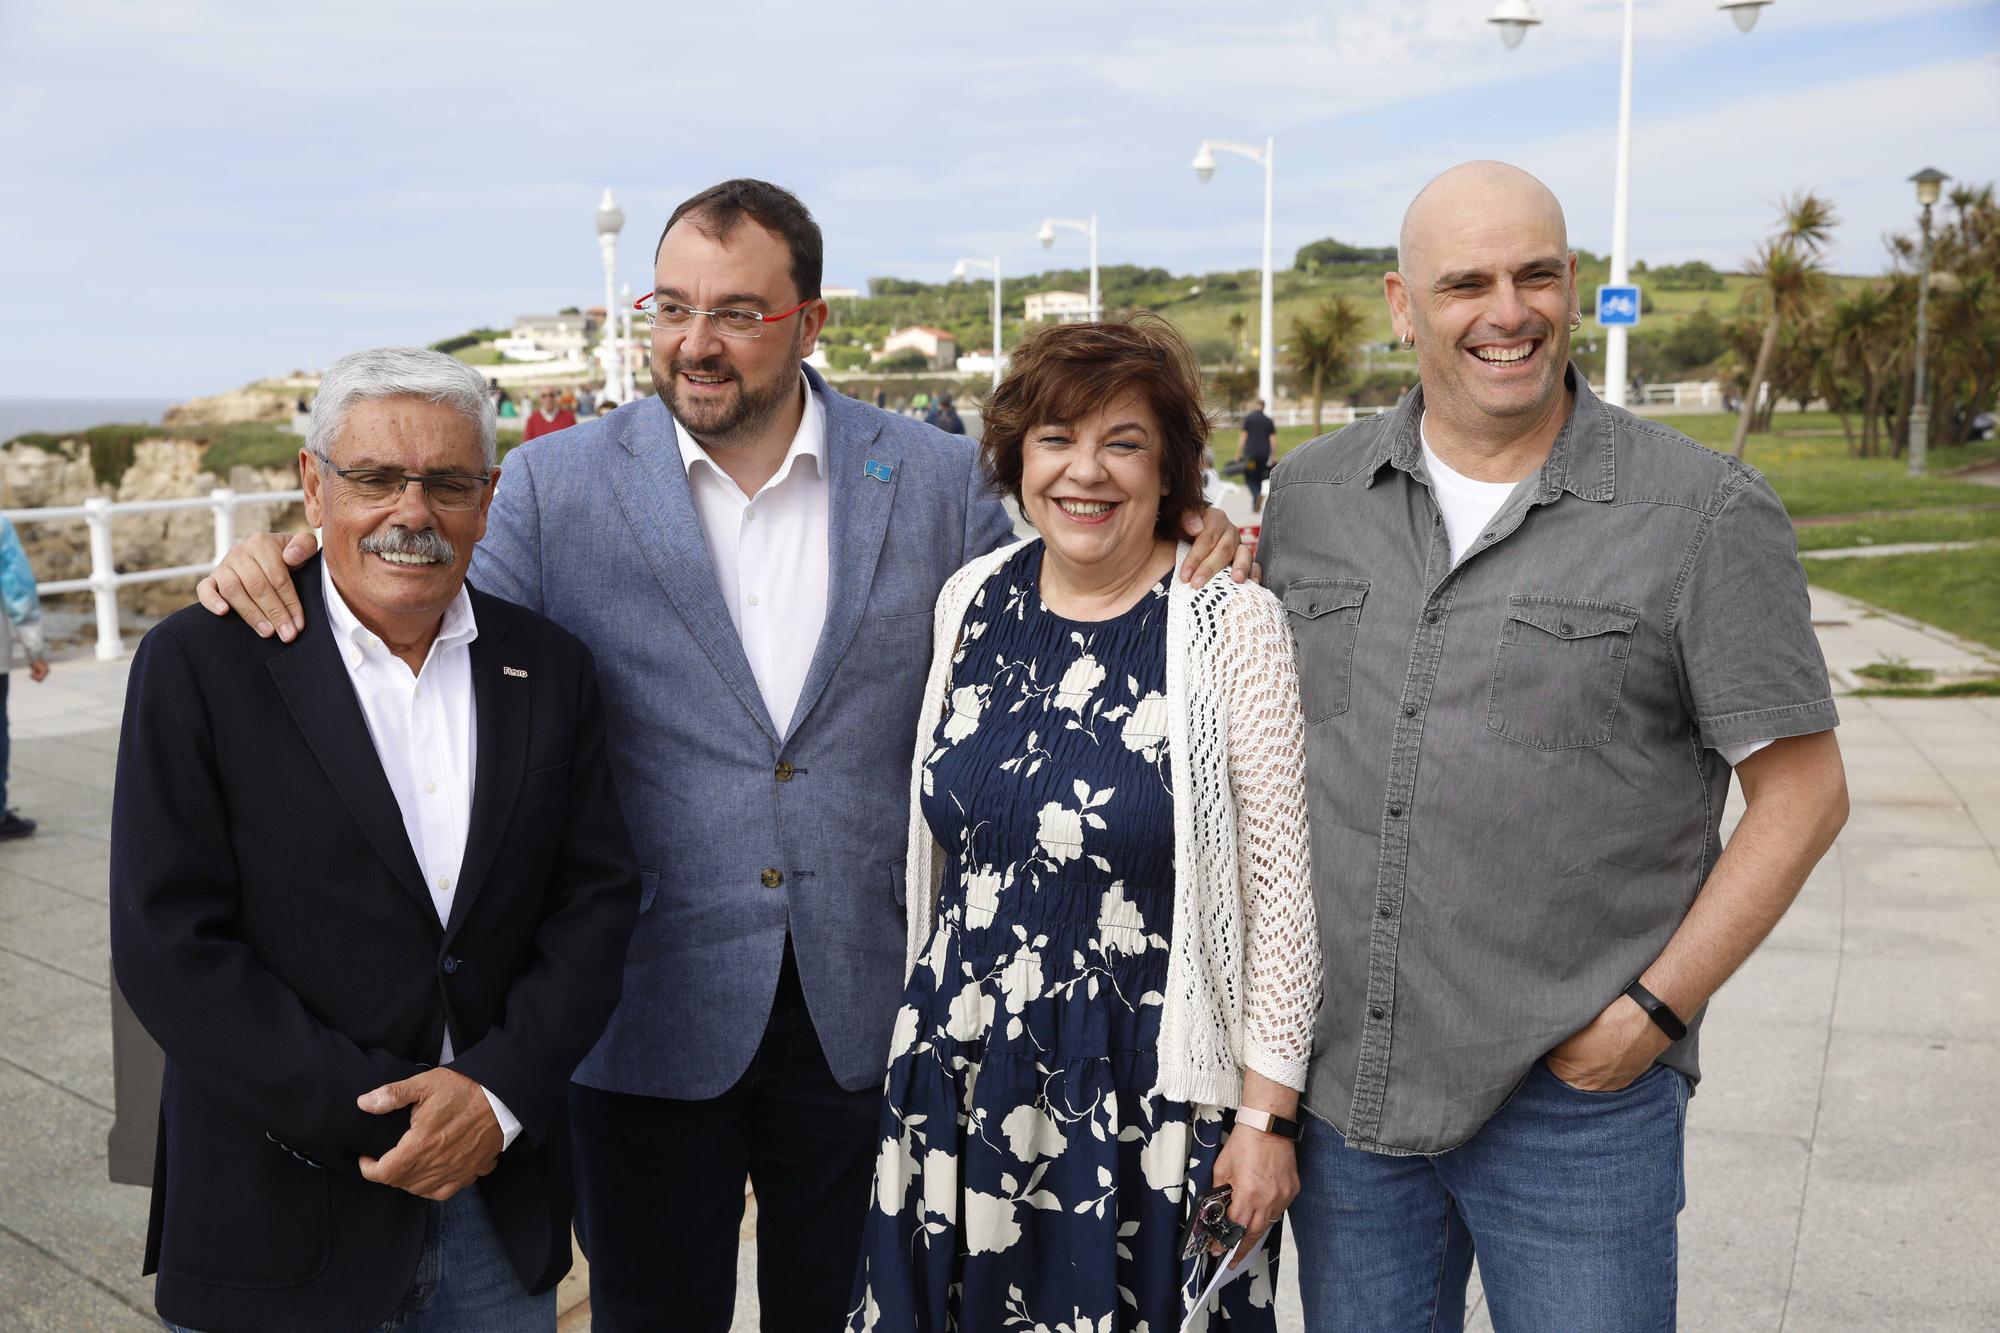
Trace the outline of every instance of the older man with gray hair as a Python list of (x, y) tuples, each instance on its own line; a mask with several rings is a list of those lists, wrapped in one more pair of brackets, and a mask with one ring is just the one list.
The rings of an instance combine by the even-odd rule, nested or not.
[(157, 1271), (156, 1305), (171, 1327), (205, 1330), (553, 1330), (555, 1284), (570, 1265), (571, 1177), (565, 1094), (569, 1073), (597, 1039), (617, 999), (639, 882), (611, 776), (595, 668), (580, 642), (540, 616), (466, 586), (466, 568), (497, 482), (493, 408), (479, 375), (442, 353), (387, 348), (342, 358), (325, 374), (300, 466), (309, 520), (324, 532), (323, 554), (297, 572), (310, 628), (286, 643), (190, 607), (149, 632), (133, 664), (118, 765), (111, 868), (111, 940), (118, 984), (167, 1057), (146, 1271)]
[[(1777, 922), (1845, 819), (1846, 797), (1830, 692), (1784, 507), (1759, 473), (1667, 427), (1598, 402), (1568, 351), (1581, 317), (1562, 209), (1547, 188), (1517, 167), (1475, 161), (1438, 176), (1410, 206), (1386, 296), (1396, 332), (1417, 353), (1421, 383), (1396, 410), (1301, 447), (1275, 471), (1261, 557), (1294, 627), (1307, 729), (1308, 806), (1327, 979), (1304, 1104), (1327, 1126), (1302, 1142), (1296, 1219), (1309, 1326), (1432, 1332), (1460, 1327), (1475, 1252), (1496, 1329), (1612, 1330), (1672, 1328), (1685, 1116), (1703, 1007)], [(1725, 849), (1719, 826), (1732, 776), (1748, 808)]]

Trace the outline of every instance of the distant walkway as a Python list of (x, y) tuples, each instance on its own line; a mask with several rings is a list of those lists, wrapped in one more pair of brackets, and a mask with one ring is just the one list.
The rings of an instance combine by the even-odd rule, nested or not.
[[(1999, 1326), (2000, 1140), (1994, 1133), (2000, 1076), (2000, 700), (1844, 699), (1840, 736), (1855, 804), (1851, 822), (1775, 935), (1712, 1004), (1702, 1047), (1707, 1077), (1689, 1112), (1688, 1208), (1681, 1221), (1684, 1330), (1992, 1329)], [(44, 686), (13, 679), (13, 801), (43, 825), (29, 841), (0, 845), (0, 1216), (0, 1328), (58, 1333), (151, 1329), (151, 1282), (138, 1274), (147, 1207), (145, 1190), (106, 1183), (103, 1144), (112, 1119), (106, 905), (109, 809), (124, 663), (62, 662)], [(1985, 650), (1815, 588), (1813, 614), (1836, 678), (1891, 653), (1922, 665), (1992, 661)], [(757, 1327), (749, 1245), (743, 1247), (737, 1330)], [(1281, 1285), (1285, 1333), (1299, 1333), (1294, 1260)], [(563, 1295), (565, 1331), (588, 1327), (574, 1278)]]

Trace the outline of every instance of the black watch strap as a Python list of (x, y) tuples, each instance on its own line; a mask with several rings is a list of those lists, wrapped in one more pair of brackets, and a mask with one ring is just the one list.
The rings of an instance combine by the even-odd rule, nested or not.
[(1687, 1025), (1670, 1007), (1653, 994), (1636, 979), (1623, 993), (1644, 1009), (1655, 1024), (1673, 1041), (1684, 1040), (1688, 1034)]

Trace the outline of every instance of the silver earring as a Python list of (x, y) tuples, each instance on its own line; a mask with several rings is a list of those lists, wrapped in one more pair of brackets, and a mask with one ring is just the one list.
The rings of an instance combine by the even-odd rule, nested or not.
[(1414, 338), (1413, 333), (1406, 332), (1401, 339), (1402, 344), (1406, 349), (1414, 347)]
[(1573, 312), (1572, 319), (1569, 324), (1569, 330), (1572, 332), (1579, 330), (1583, 322), (1583, 318), (1579, 310)]

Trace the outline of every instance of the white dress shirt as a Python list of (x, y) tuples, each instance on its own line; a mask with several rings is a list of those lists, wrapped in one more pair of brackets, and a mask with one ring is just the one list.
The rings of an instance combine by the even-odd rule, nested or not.
[[(374, 748), (401, 812), (405, 830), (441, 924), (448, 921), (465, 852), (476, 763), (476, 738), (469, 646), (479, 633), (469, 596), (463, 586), (447, 610), (421, 670), (415, 673), (355, 617), (335, 586), (328, 565), (321, 563), (329, 622), (356, 693)], [(497, 1097), (481, 1087), (503, 1132), (503, 1152), (520, 1133), (521, 1124)], [(448, 1066), (454, 1054), (448, 1029), (438, 1063)]]
[(676, 419), (675, 426), (681, 457), (721, 592), (772, 721), (782, 737), (789, 729), (826, 615), (829, 572), (829, 512), (824, 409), (802, 377), (805, 406), (800, 424), (780, 468), (755, 496), (747, 496)]
[[(1468, 477), (1446, 465), (1431, 447), (1420, 417), (1420, 444), (1433, 495), (1443, 518), (1454, 567), (1497, 514), (1519, 483), (1491, 483)], [(1772, 743), (1766, 740), (1714, 747), (1732, 767)]]

